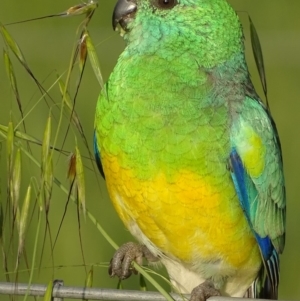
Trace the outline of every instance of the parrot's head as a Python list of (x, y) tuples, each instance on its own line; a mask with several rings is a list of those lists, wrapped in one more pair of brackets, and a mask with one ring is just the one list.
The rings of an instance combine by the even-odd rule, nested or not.
[(134, 53), (138, 53), (148, 55), (154, 53), (164, 58), (180, 56), (184, 53), (188, 53), (192, 56), (195, 56), (200, 64), (206, 66), (212, 66), (227, 60), (234, 54), (243, 52), (243, 35), (239, 19), (235, 12), (226, 0), (118, 0), (113, 13), (113, 25), (114, 29), (119, 28), (127, 43), (127, 51)]

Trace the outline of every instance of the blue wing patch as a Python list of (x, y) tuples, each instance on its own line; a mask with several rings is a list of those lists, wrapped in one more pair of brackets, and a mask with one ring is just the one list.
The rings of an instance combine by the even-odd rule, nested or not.
[[(279, 259), (278, 254), (273, 245), (271, 240), (268, 236), (262, 237), (254, 230), (250, 215), (250, 207), (256, 204), (255, 200), (259, 197), (257, 190), (251, 178), (247, 172), (240, 157), (235, 148), (233, 148), (230, 155), (230, 167), (231, 175), (239, 200), (248, 222), (253, 232), (260, 249), (266, 274), (266, 278), (263, 287), (260, 291), (255, 293), (258, 294), (254, 297), (277, 299), (277, 289), (279, 281)], [(259, 277), (262, 277), (261, 281), (263, 281), (264, 273), (260, 273)]]
[(105, 180), (105, 175), (103, 170), (103, 166), (102, 166), (100, 153), (98, 148), (96, 134), (94, 130), (94, 138), (93, 145), (95, 158), (97, 166), (100, 172), (100, 173)]
[(239, 156), (235, 149), (233, 149), (230, 156), (231, 172), (231, 174), (234, 184), (236, 190), (240, 201), (244, 212), (249, 223), (250, 223), (250, 219), (249, 212), (250, 212), (249, 201), (246, 186), (246, 175), (244, 167), (240, 157)]

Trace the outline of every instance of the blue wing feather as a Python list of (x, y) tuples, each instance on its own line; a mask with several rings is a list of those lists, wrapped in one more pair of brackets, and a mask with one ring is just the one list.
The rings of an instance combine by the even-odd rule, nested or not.
[[(254, 229), (250, 217), (250, 201), (251, 205), (255, 206), (255, 202), (252, 201), (258, 197), (258, 193), (250, 176), (248, 175), (241, 159), (235, 148), (233, 148), (230, 155), (231, 176), (242, 208), (245, 214), (247, 220), (252, 230), (260, 249), (263, 262), (263, 268), (265, 269), (266, 275), (264, 273), (260, 273), (258, 277), (262, 278), (266, 277), (262, 288), (257, 287), (258, 291), (254, 291), (255, 297), (277, 299), (277, 289), (279, 281), (279, 259), (278, 254), (272, 243), (271, 239), (267, 236), (262, 238)], [(263, 279), (258, 279), (262, 282), (263, 282)]]
[(105, 180), (105, 176), (103, 168), (101, 161), (101, 158), (99, 150), (97, 143), (97, 140), (95, 130), (94, 133), (94, 140), (93, 142), (94, 152), (96, 163), (100, 173)]

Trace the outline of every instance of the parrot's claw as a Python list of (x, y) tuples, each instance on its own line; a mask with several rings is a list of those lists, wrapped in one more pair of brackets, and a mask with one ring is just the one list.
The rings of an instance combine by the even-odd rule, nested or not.
[(146, 246), (131, 242), (128, 242), (120, 247), (115, 253), (110, 263), (108, 272), (111, 277), (117, 276), (119, 279), (123, 280), (128, 278), (133, 274), (131, 273), (137, 274), (137, 272), (132, 266), (132, 262), (135, 261), (141, 266), (144, 257), (149, 261), (155, 262), (159, 259), (151, 253)]
[(192, 290), (191, 295), (190, 301), (205, 301), (209, 298), (213, 296), (219, 296), (221, 295), (219, 290), (216, 289), (212, 281), (208, 280), (206, 280), (206, 281), (196, 287)]

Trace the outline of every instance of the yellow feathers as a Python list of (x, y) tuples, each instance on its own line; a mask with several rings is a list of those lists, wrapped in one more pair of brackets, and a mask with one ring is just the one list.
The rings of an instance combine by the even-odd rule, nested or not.
[(199, 176), (189, 171), (179, 170), (169, 180), (163, 173), (158, 173), (148, 180), (141, 180), (130, 170), (122, 168), (118, 162), (118, 158), (107, 154), (102, 154), (102, 160), (106, 176), (107, 184), (114, 206), (128, 229), (133, 224), (162, 252), (168, 256), (187, 262), (193, 263), (199, 259), (210, 261), (220, 257), (220, 254), (227, 254), (224, 260), (235, 269), (245, 265), (245, 262), (259, 263), (260, 254), (254, 237), (249, 227), (237, 198), (233, 185), (229, 185), (229, 178), (223, 181), (228, 181), (228, 185), (218, 182), (211, 176)]
[(246, 124), (242, 124), (243, 126), (243, 130), (240, 130), (240, 135), (236, 138), (237, 144), (237, 150), (244, 164), (247, 171), (251, 177), (259, 177), (262, 173), (265, 167), (265, 154), (266, 150), (262, 140), (260, 136), (253, 130), (253, 128)]

